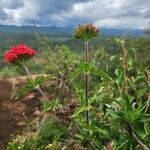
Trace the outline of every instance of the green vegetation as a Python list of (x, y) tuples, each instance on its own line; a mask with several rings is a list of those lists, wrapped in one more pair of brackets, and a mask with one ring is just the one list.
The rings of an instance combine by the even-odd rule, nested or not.
[[(84, 42), (81, 40), (76, 40), (67, 38), (59, 39), (52, 41), (51, 37), (41, 35), (37, 35), (33, 38), (34, 42), (28, 45), (38, 50), (38, 54), (31, 60), (26, 63), (27, 66), (31, 74), (45, 74), (49, 76), (45, 77), (43, 76), (35, 79), (32, 79), (29, 74), (28, 84), (16, 92), (16, 99), (27, 93), (35, 89), (39, 91), (40, 86), (51, 80), (56, 80), (56, 85), (46, 85), (46, 91), (52, 98), (48, 100), (42, 98), (41, 103), (44, 114), (42, 119), (38, 119), (34, 125), (34, 129), (36, 125), (36, 131), (33, 132), (32, 126), (27, 130), (25, 134), (16, 136), (7, 144), (7, 150), (67, 150), (71, 149), (80, 150), (102, 150), (106, 149), (123, 150), (150, 150), (150, 70), (149, 66), (150, 62), (149, 57), (150, 56), (149, 47), (150, 38), (124, 38), (119, 39), (115, 37), (98, 37), (93, 39), (85, 37), (89, 33), (85, 33), (84, 38)], [(15, 69), (9, 72), (6, 65), (1, 70), (1, 76), (12, 76), (17, 69), (17, 74), (25, 74), (24, 70), (18, 66), (8, 66)], [(87, 52), (89, 51), (87, 60), (83, 62), (84, 52), (84, 45), (85, 43), (86, 57), (87, 59)], [(4, 45), (9, 47), (11, 43)], [(6, 50), (3, 46), (3, 51)], [(4, 65), (1, 61), (1, 66)]]
[[(65, 45), (69, 47), (70, 51), (80, 56), (82, 55), (83, 51), (83, 44), (80, 40), (76, 40), (69, 37), (59, 37), (46, 35), (36, 34), (30, 33), (32, 34), (8, 34), (8, 35), (5, 33), (0, 35), (0, 63), (0, 76), (5, 76), (5, 71), (6, 73), (7, 67), (5, 70), (5, 64), (3, 61), (3, 53), (11, 47), (17, 44), (22, 43), (23, 43), (35, 49), (39, 52), (38, 58), (40, 58), (42, 54), (49, 51), (53, 52), (57, 51), (57, 48), (62, 45)], [(150, 44), (150, 38), (146, 37), (145, 38), (139, 37), (134, 38), (132, 37), (125, 37), (121, 39), (124, 40), (126, 44), (126, 48), (130, 51), (131, 51), (135, 50), (137, 56), (137, 60), (142, 64), (140, 65), (149, 66), (150, 62), (150, 55), (149, 51), (150, 47), (149, 42)], [(93, 53), (95, 50), (95, 53), (101, 53), (101, 51), (104, 51), (108, 56), (119, 55), (120, 53), (120, 49), (117, 43), (116, 42), (116, 37), (103, 37), (99, 36), (90, 42), (90, 51)], [(32, 68), (32, 73), (38, 73), (39, 70), (41, 70), (39, 64), (38, 65), (35, 63), (29, 64)], [(17, 73), (16, 75), (20, 75), (20, 72), (13, 71), (12, 67), (9, 74), (7, 71), (7, 74), (14, 75)], [(2, 73), (3, 71), (4, 69), (4, 73)]]

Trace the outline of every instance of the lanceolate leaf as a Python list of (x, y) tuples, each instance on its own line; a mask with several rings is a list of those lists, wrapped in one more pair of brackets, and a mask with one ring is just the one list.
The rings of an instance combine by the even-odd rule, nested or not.
[(113, 110), (108, 110), (108, 112), (107, 113), (111, 115), (114, 119), (120, 119), (126, 121), (126, 119), (124, 117), (124, 113), (122, 112), (116, 112)]
[(107, 131), (99, 128), (99, 127), (96, 126), (92, 128), (92, 130), (100, 133), (108, 137), (109, 136)]
[(126, 141), (122, 143), (122, 144), (117, 147), (116, 146), (116, 150), (122, 150), (123, 147), (127, 144), (129, 140), (126, 140)]
[(92, 76), (92, 74), (96, 76), (100, 77), (109, 81), (113, 81), (113, 79), (106, 73), (102, 70), (98, 68), (97, 68), (91, 64), (85, 63), (81, 63), (78, 69), (77, 69), (70, 75), (70, 79), (73, 80), (75, 79), (73, 78), (75, 78), (82, 73), (87, 74), (91, 74)]
[(92, 109), (92, 106), (90, 104), (88, 107), (84, 106), (81, 107), (76, 110), (72, 116), (73, 117), (79, 116), (78, 115), (86, 110), (88, 110)]
[(100, 77), (110, 81), (113, 81), (111, 77), (106, 73), (102, 70), (94, 67), (92, 68), (91, 69), (91, 74), (93, 74)]
[(16, 101), (18, 99), (22, 96), (26, 94), (26, 93), (35, 89), (35, 87), (33, 85), (29, 84), (27, 85), (26, 85), (17, 91), (16, 95), (15, 96)]
[(80, 68), (77, 68), (74, 72), (70, 74), (70, 78), (68, 78), (72, 81), (78, 76), (80, 75), (82, 71), (81, 70)]
[(73, 115), (71, 116), (74, 117), (78, 116), (78, 115), (86, 110), (86, 108), (87, 107), (83, 106), (81, 107), (75, 111)]

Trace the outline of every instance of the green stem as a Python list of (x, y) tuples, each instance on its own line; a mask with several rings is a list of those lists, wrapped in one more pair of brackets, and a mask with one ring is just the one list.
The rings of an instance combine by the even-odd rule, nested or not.
[(122, 65), (124, 74), (124, 82), (123, 87), (123, 91), (125, 94), (127, 89), (126, 88), (127, 84), (126, 86), (127, 82), (127, 78), (126, 74), (127, 66), (127, 50), (126, 50), (124, 41), (122, 41), (121, 44), (122, 53), (123, 59)]
[[(40, 87), (41, 86), (36, 86), (35, 89), (43, 96), (44, 100), (49, 101), (48, 97), (46, 95)], [(21, 63), (21, 65), (31, 80), (34, 80), (30, 72), (25, 64)]]
[(134, 60), (137, 62), (138, 61), (137, 58), (136, 50), (134, 48), (133, 50), (134, 56)]
[[(85, 79), (85, 95), (86, 105), (88, 109), (89, 102), (88, 104), (89, 92), (89, 76), (86, 72)], [(83, 44), (85, 44), (85, 62), (88, 63), (89, 63), (89, 42), (87, 41)], [(87, 125), (89, 125), (89, 110), (86, 110), (86, 117)]]

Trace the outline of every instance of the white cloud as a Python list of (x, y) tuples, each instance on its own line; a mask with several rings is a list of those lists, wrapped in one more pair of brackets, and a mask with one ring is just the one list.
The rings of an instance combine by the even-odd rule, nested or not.
[(57, 0), (6, 0), (0, 0), (0, 24), (9, 24), (22, 25), (27, 24), (48, 25), (69, 26), (73, 26), (80, 23), (94, 22), (97, 26), (101, 27), (106, 26), (104, 27), (135, 28), (144, 28), (150, 21), (150, 1), (146, 0), (140, 1), (142, 0), (62, 0), (58, 2)]
[(67, 19), (70, 18), (73, 20), (81, 20), (82, 17), (85, 22), (92, 21), (98, 26), (101, 27), (105, 27), (133, 28), (144, 28), (150, 21), (150, 8), (148, 7), (150, 3), (150, 1), (147, 0), (143, 1), (143, 3), (142, 4), (137, 1), (139, 0), (129, 0), (131, 1), (123, 0), (107, 0), (103, 1), (97, 0), (92, 1), (87, 3), (78, 3), (74, 4), (73, 10), (68, 13), (67, 11), (63, 16)]
[[(149, 19), (145, 19), (136, 17), (132, 18), (134, 17), (128, 17), (127, 20), (123, 17), (119, 17), (121, 18), (115, 18), (117, 19), (110, 18), (99, 20), (93, 23), (99, 27), (115, 28), (117, 27), (118, 28), (141, 28), (141, 29), (146, 27), (148, 25), (149, 21)], [(138, 19), (138, 23), (137, 21)]]
[(95, 25), (99, 27), (115, 27), (119, 25), (119, 20), (111, 18), (106, 18), (108, 19), (97, 20), (99, 21), (94, 22)]
[(14, 25), (12, 24), (19, 26), (23, 25), (28, 19), (39, 19), (38, 12), (40, 8), (41, 7), (34, 2), (35, 1), (26, 0), (25, 2), (24, 0), (24, 4), (23, 7), (19, 7), (15, 9), (4, 7), (3, 10), (4, 12), (7, 16), (5, 20), (2, 20), (0, 19), (1, 24), (5, 24)]

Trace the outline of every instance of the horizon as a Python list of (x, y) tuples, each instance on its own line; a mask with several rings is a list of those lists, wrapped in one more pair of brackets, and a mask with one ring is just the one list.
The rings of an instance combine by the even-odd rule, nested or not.
[(131, 1), (123, 0), (107, 0), (103, 1), (99, 0), (62, 0), (58, 2), (55, 0), (44, 0), (44, 2), (41, 0), (13, 0), (15, 1), (9, 0), (0, 0), (0, 24), (4, 25), (27, 26), (37, 26), (41, 27), (46, 26), (53, 26), (55, 25), (59, 27), (76, 27), (79, 23), (83, 24), (91, 22), (100, 28), (134, 29), (144, 29), (148, 27), (150, 22), (150, 1), (148, 0), (140, 1), (142, 0), (129, 0)]
[[(15, 25), (6, 25), (0, 24), (0, 26), (11, 27), (18, 27), (16, 28), (25, 27), (30, 27), (45, 28), (57, 28), (68, 29), (69, 28), (74, 29), (77, 27), (75, 26), (66, 26), (62, 27), (64, 26), (49, 25), (50, 26), (46, 25), (35, 25), (37, 24), (31, 25), (19, 25), (21, 26)], [(145, 29), (133, 28), (125, 28), (121, 27), (123, 28), (111, 27), (97, 27), (100, 29), (109, 29), (107, 30), (111, 29), (114, 30), (112, 29), (117, 30), (139, 30), (143, 31)]]

